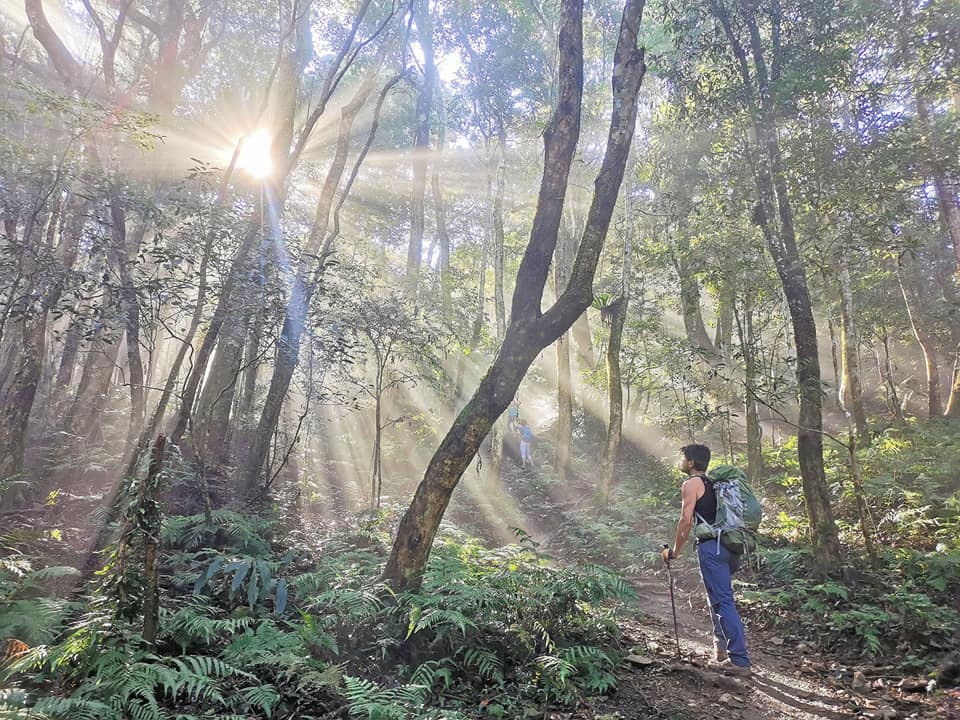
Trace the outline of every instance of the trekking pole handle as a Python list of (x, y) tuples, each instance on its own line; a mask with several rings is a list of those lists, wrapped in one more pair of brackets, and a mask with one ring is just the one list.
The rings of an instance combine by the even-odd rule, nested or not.
[(670, 559), (673, 559), (674, 555), (673, 551), (670, 548), (668, 544), (662, 544), (662, 549), (667, 551), (667, 555), (665, 560), (665, 564), (669, 565)]

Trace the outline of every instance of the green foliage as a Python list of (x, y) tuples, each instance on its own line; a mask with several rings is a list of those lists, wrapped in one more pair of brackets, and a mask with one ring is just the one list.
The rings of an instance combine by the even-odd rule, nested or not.
[(25, 555), (15, 554), (0, 559), (0, 638), (16, 638), (31, 646), (51, 642), (62, 630), (65, 619), (70, 611), (76, 608), (76, 604), (55, 596), (61, 581), (74, 581), (79, 575), (79, 571), (70, 566), (55, 566), (33, 569), (33, 564)]
[[(864, 654), (870, 656), (902, 657), (909, 652), (913, 654), (937, 653), (950, 648), (955, 633), (960, 631), (960, 614), (948, 606), (937, 604), (910, 581), (897, 580), (896, 566), (888, 569), (889, 577), (868, 577), (869, 582), (859, 582), (856, 588), (834, 581), (815, 582), (804, 577), (790, 576), (794, 569), (806, 573), (805, 568), (784, 565), (782, 556), (775, 560), (777, 571), (788, 582), (769, 589), (744, 591), (742, 604), (747, 614), (782, 632), (794, 632), (815, 642), (834, 653)], [(815, 629), (816, 636), (810, 637), (811, 629)]]
[(237, 552), (262, 555), (270, 551), (269, 535), (271, 528), (271, 523), (255, 516), (242, 514), (231, 510), (221, 509), (205, 514), (171, 517), (165, 522), (161, 538), (167, 547), (187, 551), (196, 550), (203, 547), (211, 548), (229, 547)]
[[(28, 709), (38, 717), (145, 719), (320, 716), (346, 703), (352, 718), (465, 718), (473, 715), (456, 711), (466, 688), (482, 697), (498, 696), (490, 714), (507, 718), (521, 707), (545, 703), (572, 705), (585, 697), (614, 691), (618, 632), (614, 605), (633, 596), (625, 581), (604, 568), (562, 569), (551, 566), (531, 537), (517, 530), (520, 544), (491, 552), (469, 537), (447, 533), (438, 540), (420, 593), (394, 596), (377, 580), (387, 547), (383, 542), (386, 515), (313, 540), (323, 550), (314, 556), (306, 549), (280, 556), (270, 551), (269, 523), (230, 513), (173, 518), (166, 525), (167, 550), (160, 573), (165, 580), (157, 647), (146, 647), (139, 636), (139, 619), (116, 614), (117, 595), (96, 593), (84, 614), (62, 633), (51, 617), (45, 645), (37, 645), (4, 668), (8, 678), (21, 678), (0, 702), (4, 710)], [(26, 561), (6, 559), (7, 587), (24, 594), (71, 571), (33, 571)], [(21, 595), (25, 612), (51, 600)], [(285, 608), (279, 601), (280, 587), (286, 588)]]
[(405, 646), (422, 662), (414, 675), (434, 691), (449, 685), (503, 688), (514, 686), (517, 699), (570, 704), (583, 697), (612, 691), (616, 687), (614, 646), (618, 633), (614, 611), (608, 603), (630, 599), (634, 593), (619, 576), (599, 566), (575, 570), (553, 568), (539, 555), (535, 541), (520, 531), (521, 545), (486, 552), (474, 542), (453, 536), (437, 542), (425, 576), (422, 593), (401, 595), (396, 608), (405, 620)]

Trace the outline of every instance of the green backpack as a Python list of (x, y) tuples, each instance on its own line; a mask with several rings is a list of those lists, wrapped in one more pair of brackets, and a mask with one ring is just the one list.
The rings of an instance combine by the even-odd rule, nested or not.
[(756, 546), (756, 534), (761, 521), (762, 511), (760, 504), (744, 472), (735, 466), (718, 464), (708, 476), (715, 490), (717, 505), (715, 522), (711, 524), (698, 515), (694, 535), (699, 540), (718, 539), (730, 552), (740, 554), (753, 551)]

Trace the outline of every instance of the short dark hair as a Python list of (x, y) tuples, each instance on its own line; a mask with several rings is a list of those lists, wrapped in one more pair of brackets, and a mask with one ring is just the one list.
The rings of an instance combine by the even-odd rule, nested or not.
[(706, 445), (698, 444), (691, 444), (681, 447), (680, 450), (683, 454), (685, 459), (693, 462), (695, 469), (699, 471), (706, 471), (709, 465), (711, 457), (711, 451)]

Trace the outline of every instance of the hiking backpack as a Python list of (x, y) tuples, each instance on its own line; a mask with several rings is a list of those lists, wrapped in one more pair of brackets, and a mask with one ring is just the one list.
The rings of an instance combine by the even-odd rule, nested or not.
[(762, 512), (760, 504), (743, 471), (739, 468), (729, 465), (717, 465), (708, 476), (713, 486), (716, 497), (716, 515), (714, 524), (707, 523), (702, 517), (697, 516), (698, 523), (694, 530), (695, 537), (699, 540), (717, 539), (721, 543), (731, 552), (740, 554), (754, 550), (756, 545), (756, 533), (760, 525)]

